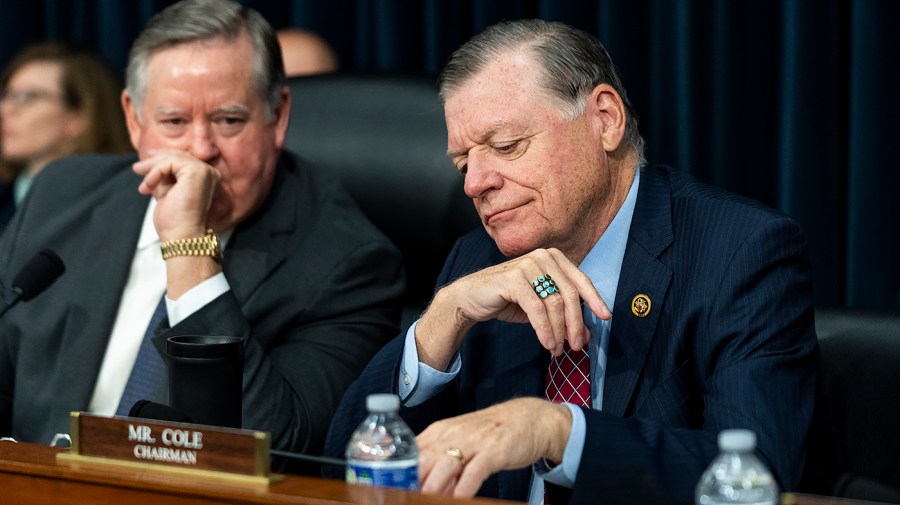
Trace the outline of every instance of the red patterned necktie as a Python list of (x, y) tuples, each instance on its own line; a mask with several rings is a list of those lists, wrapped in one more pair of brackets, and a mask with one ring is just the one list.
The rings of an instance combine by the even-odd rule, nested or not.
[(586, 347), (581, 351), (573, 351), (566, 342), (564, 353), (558, 357), (551, 356), (547, 376), (546, 397), (554, 403), (566, 402), (581, 406), (591, 407), (590, 370), (590, 359)]

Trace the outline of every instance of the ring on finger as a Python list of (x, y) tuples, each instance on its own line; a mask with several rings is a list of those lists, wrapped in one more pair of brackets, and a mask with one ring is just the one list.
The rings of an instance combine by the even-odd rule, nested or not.
[(532, 286), (539, 297), (544, 299), (553, 294), (559, 292), (559, 288), (549, 274), (539, 275), (532, 283)]
[(464, 455), (460, 449), (455, 447), (451, 447), (446, 450), (445, 454), (458, 460), (461, 465), (463, 465), (465, 461)]

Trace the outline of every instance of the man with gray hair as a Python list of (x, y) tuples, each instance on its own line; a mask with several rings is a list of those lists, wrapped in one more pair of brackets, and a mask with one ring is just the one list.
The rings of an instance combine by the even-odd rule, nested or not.
[[(12, 309), (0, 323), (0, 435), (46, 444), (56, 432), (67, 432), (69, 411), (126, 414), (137, 399), (165, 402), (166, 380), (157, 380), (167, 337), (177, 335), (234, 335), (244, 337), (243, 427), (271, 432), (273, 448), (320, 453), (328, 425), (343, 391), (396, 328), (404, 282), (399, 253), (362, 215), (336, 181), (305, 169), (293, 156), (282, 152), (291, 101), (277, 41), (269, 24), (256, 12), (229, 0), (182, 0), (154, 16), (132, 46), (122, 100), (135, 156), (90, 156), (68, 159), (48, 168), (34, 184), (31, 197), (0, 241), (0, 288), (9, 297), (13, 275), (42, 247), (56, 250), (68, 266), (64, 276), (39, 297)], [(146, 381), (135, 379), (138, 369), (153, 372)]]
[(692, 503), (695, 484), (717, 451), (717, 432), (733, 427), (756, 431), (759, 452), (785, 490), (793, 489), (799, 481), (817, 381), (818, 356), (805, 240), (794, 220), (756, 202), (710, 187), (672, 168), (646, 165), (635, 115), (608, 54), (594, 37), (563, 24), (533, 20), (506, 22), (490, 27), (453, 54), (439, 78), (447, 125), (449, 157), (465, 179), (464, 187), (480, 216), (484, 227), (460, 239), (448, 258), (432, 302), (418, 321), (379, 352), (345, 396), (332, 424), (325, 454), (339, 454), (355, 424), (364, 417), (362, 397), (373, 392), (394, 392), (402, 398), (401, 415), (418, 434), (421, 491), (462, 496), (482, 495), (542, 503)]

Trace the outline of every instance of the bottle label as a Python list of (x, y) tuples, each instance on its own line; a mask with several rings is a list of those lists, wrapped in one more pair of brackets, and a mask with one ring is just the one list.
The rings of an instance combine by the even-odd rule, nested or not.
[(418, 490), (418, 480), (417, 461), (413, 460), (387, 461), (377, 461), (349, 460), (346, 469), (346, 482), (351, 483), (387, 487), (399, 488), (409, 490)]

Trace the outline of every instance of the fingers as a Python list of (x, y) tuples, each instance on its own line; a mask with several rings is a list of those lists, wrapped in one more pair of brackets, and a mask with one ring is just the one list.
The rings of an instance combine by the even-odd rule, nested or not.
[[(152, 195), (158, 199), (164, 196), (168, 188), (173, 182), (171, 174), (172, 165), (160, 166), (155, 166), (158, 164), (145, 161), (135, 163), (133, 167), (134, 171), (139, 175), (143, 175), (144, 177), (138, 189), (141, 194)], [(161, 184), (164, 179), (168, 179), (168, 184)]]
[(472, 453), (466, 442), (450, 435), (456, 443), (462, 444), (463, 448), (459, 446), (451, 447), (447, 445), (448, 431), (453, 432), (454, 422), (445, 421), (436, 423), (430, 426), (415, 438), (420, 451), (419, 468), (420, 490), (424, 493), (448, 495), (452, 495), (466, 463), (466, 457)]
[(561, 355), (564, 350), (564, 344), (570, 334), (574, 328), (582, 326), (580, 319), (577, 321), (572, 321), (565, 317), (567, 312), (566, 305), (566, 300), (561, 296), (556, 294), (541, 301), (550, 326), (550, 333), (553, 339), (548, 342), (551, 347), (546, 346), (552, 353), (557, 356)]
[(490, 474), (484, 471), (484, 467), (480, 462), (482, 458), (475, 458), (465, 466), (449, 457), (445, 456), (433, 467), (431, 472), (426, 475), (420, 477), (421, 484), (420, 489), (422, 493), (469, 498), (473, 497)]
[[(558, 357), (563, 351), (565, 342), (568, 338), (570, 324), (580, 329), (583, 325), (581, 318), (571, 319), (566, 316), (568, 304), (572, 303), (572, 294), (576, 298), (575, 305), (579, 305), (577, 292), (571, 289), (567, 276), (557, 257), (547, 250), (537, 250), (513, 261), (518, 261), (516, 266), (522, 275), (521, 280), (515, 280), (516, 286), (521, 288), (521, 293), (517, 294), (517, 301), (526, 315), (543, 347)], [(561, 260), (568, 262), (564, 255)], [(543, 290), (544, 298), (539, 294)]]
[[(588, 277), (557, 249), (538, 249), (528, 254), (465, 276), (444, 287), (436, 294), (417, 327), (416, 338), (420, 360), (434, 368), (444, 370), (453, 354), (457, 351), (465, 334), (475, 323), (495, 319), (508, 322), (531, 324), (541, 345), (557, 356), (562, 354), (566, 341), (573, 349), (581, 350), (591, 337), (584, 324), (582, 312), (582, 299), (599, 318), (610, 319), (611, 313)], [(538, 295), (535, 284), (546, 290), (544, 298)]]
[(222, 178), (217, 170), (187, 153), (182, 151), (172, 150), (153, 151), (151, 156), (134, 163), (133, 170), (144, 177), (139, 189), (143, 194), (151, 194), (159, 184), (173, 185), (180, 177), (200, 177), (211, 180), (216, 184)]
[[(469, 497), (474, 496), (491, 473), (491, 467), (487, 464), (485, 455), (476, 449), (466, 449), (474, 452), (468, 453), (456, 447), (444, 449), (442, 444), (446, 444), (447, 435), (441, 435), (433, 442), (428, 442), (428, 429), (423, 434), (416, 438), (420, 446), (420, 489), (423, 493)], [(438, 431), (443, 432), (446, 428), (446, 423), (438, 425)], [(459, 443), (466, 444), (466, 441), (450, 436)], [(469, 454), (475, 454), (469, 459), (465, 458)], [(454, 455), (453, 451), (457, 452), (459, 456)]]
[(445, 453), (430, 451), (422, 451), (420, 459), (419, 478), (421, 484), (420, 488), (423, 493), (450, 495), (456, 487), (458, 478), (464, 467), (463, 461)]
[(529, 285), (549, 274), (550, 280), (543, 283), (555, 283), (556, 291), (542, 298), (532, 290), (520, 300), (520, 306), (533, 326), (542, 345), (556, 356), (562, 355), (565, 341), (575, 350), (581, 350), (588, 341), (590, 334), (583, 322), (582, 307), (582, 298), (600, 318), (608, 319), (611, 315), (606, 305), (588, 277), (583, 273), (557, 249), (534, 251), (518, 259), (520, 268), (524, 276), (532, 276)]
[(454, 486), (452, 493), (454, 497), (469, 498), (475, 496), (483, 483), (491, 474), (490, 465), (486, 463), (486, 458), (484, 453), (479, 453), (462, 468), (462, 472)]
[(605, 315), (604, 319), (608, 319), (611, 315), (605, 303), (597, 291), (590, 279), (573, 264), (557, 249), (552, 249), (548, 251), (554, 258), (561, 271), (559, 275), (564, 278), (560, 280), (565, 282), (568, 288), (559, 290), (560, 296), (566, 300), (563, 305), (567, 331), (566, 339), (573, 350), (580, 351), (588, 342), (590, 334), (584, 323), (582, 308), (582, 300), (590, 306), (591, 302)]
[[(567, 277), (567, 282), (571, 282), (571, 287), (573, 287), (577, 294), (589, 307), (593, 313), (602, 319), (607, 319), (611, 318), (611, 313), (607, 305), (600, 295), (597, 291), (589, 277), (581, 271), (563, 255), (563, 253), (557, 249), (551, 249), (547, 251), (552, 255), (563, 272)], [(564, 293), (561, 289), (560, 293)]]
[(571, 421), (568, 408), (537, 398), (518, 398), (481, 410), (435, 422), (415, 438), (420, 451), (420, 480), (422, 492), (467, 497), (474, 496), (488, 477), (499, 471), (526, 467), (543, 457), (555, 457), (559, 460), (568, 438)]
[(167, 149), (151, 152), (149, 156), (133, 164), (134, 172), (143, 177), (138, 189), (141, 194), (152, 195), (157, 202), (154, 223), (161, 239), (184, 238), (196, 236), (210, 224), (208, 214), (221, 182), (222, 177), (217, 169), (183, 151)]

